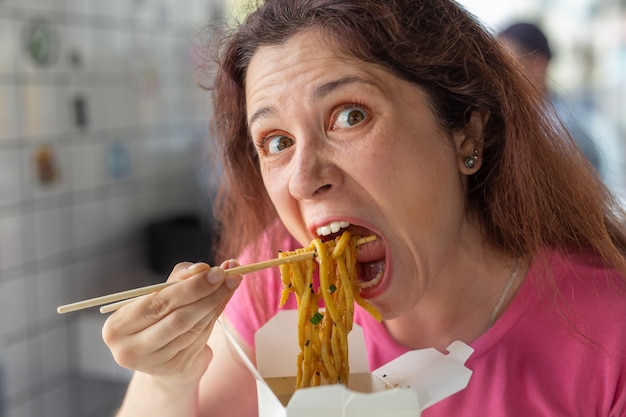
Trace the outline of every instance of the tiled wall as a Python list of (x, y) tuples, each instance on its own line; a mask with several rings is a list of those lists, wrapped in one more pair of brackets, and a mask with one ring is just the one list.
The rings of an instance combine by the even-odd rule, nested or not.
[(87, 355), (103, 348), (97, 332), (85, 338), (84, 319), (101, 323), (98, 313), (80, 312), (57, 316), (56, 306), (165, 279), (147, 268), (144, 233), (147, 224), (180, 213), (197, 214), (202, 220), (207, 210), (202, 145), (207, 135), (208, 96), (193, 84), (191, 37), (209, 19), (216, 18), (223, 7), (204, 0), (0, 0), (0, 391), (0, 417), (60, 417), (105, 415), (102, 407), (111, 407), (106, 400), (106, 381), (94, 385), (98, 398), (88, 395), (85, 374), (112, 361), (106, 349), (102, 355)]

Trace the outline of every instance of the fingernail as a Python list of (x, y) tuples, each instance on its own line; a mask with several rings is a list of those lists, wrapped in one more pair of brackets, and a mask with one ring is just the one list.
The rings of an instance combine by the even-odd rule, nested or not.
[(207, 274), (207, 279), (209, 283), (215, 285), (215, 284), (219, 284), (224, 278), (223, 270), (220, 269), (222, 268), (212, 268)]
[(204, 264), (200, 262), (199, 263), (195, 263), (191, 265), (189, 265), (187, 269), (189, 270), (193, 270), (196, 269), (202, 265)]

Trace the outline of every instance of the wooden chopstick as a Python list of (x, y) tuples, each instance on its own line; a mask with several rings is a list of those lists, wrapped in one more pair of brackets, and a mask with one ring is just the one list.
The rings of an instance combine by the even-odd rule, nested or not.
[[(58, 314), (62, 314), (98, 306), (105, 305), (99, 309), (102, 314), (114, 311), (142, 296), (161, 290), (180, 281), (171, 281), (138, 288), (89, 299), (57, 307)], [(279, 265), (291, 262), (295, 262), (315, 257), (315, 251), (307, 251), (300, 253), (241, 266), (236, 267), (225, 270), (226, 276), (238, 274), (246, 274)], [(373, 235), (360, 238), (356, 244), (360, 245), (375, 240), (377, 236)]]
[[(171, 281), (138, 288), (89, 299), (57, 307), (57, 312), (61, 314), (93, 307), (137, 298), (141, 296), (161, 290), (180, 281)], [(240, 266), (224, 270), (227, 276), (238, 274), (246, 274), (275, 266), (291, 262), (300, 261), (306, 259), (312, 258), (316, 255), (314, 251), (308, 251), (292, 255)], [(121, 303), (118, 308), (122, 306)]]

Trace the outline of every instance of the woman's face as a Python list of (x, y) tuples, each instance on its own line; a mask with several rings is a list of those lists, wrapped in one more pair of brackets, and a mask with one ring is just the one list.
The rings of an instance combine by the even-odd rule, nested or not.
[(246, 77), (247, 118), (251, 135), (257, 150), (265, 186), (283, 222), (301, 244), (306, 245), (314, 238), (350, 224), (353, 232), (360, 234), (377, 234), (376, 242), (359, 247), (359, 278), (368, 282), (361, 294), (376, 306), (386, 319), (395, 317), (413, 307), (464, 239), (466, 220), (464, 209), (465, 178), (461, 162), (474, 151), (462, 133), (451, 134), (439, 129), (423, 89), (393, 75), (381, 67), (348, 57), (314, 31), (307, 31), (294, 36), (282, 45), (261, 47), (252, 58)]

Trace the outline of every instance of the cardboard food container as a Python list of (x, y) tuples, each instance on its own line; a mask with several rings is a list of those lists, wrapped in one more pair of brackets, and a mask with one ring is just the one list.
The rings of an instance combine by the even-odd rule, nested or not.
[(432, 348), (410, 351), (370, 373), (368, 367), (362, 329), (356, 324), (349, 336), (350, 377), (348, 388), (340, 384), (326, 385), (295, 390), (296, 359), (299, 352), (297, 341), (297, 310), (282, 310), (255, 334), (257, 368), (253, 365), (231, 335), (226, 332), (235, 348), (256, 380), (259, 417), (344, 417), (397, 417), (420, 416), (422, 410), (451, 395), (465, 389), (473, 372), (463, 365), (473, 352), (472, 348), (460, 341), (450, 344), (447, 355)]

